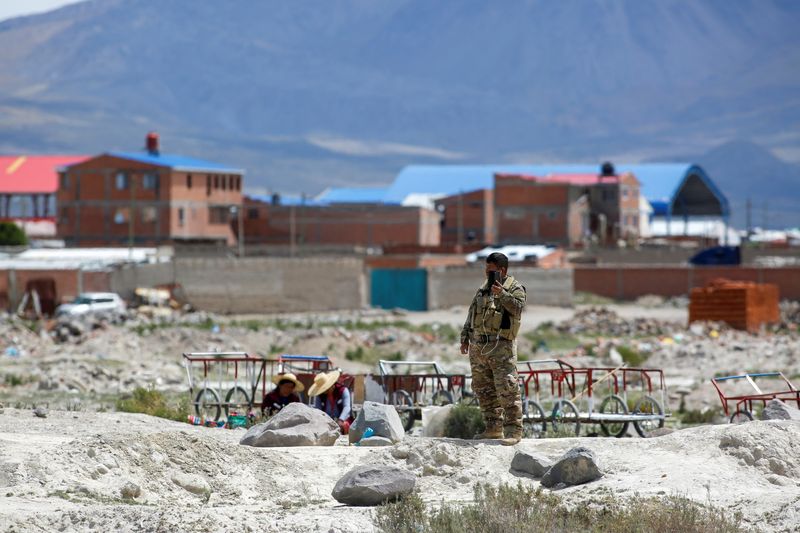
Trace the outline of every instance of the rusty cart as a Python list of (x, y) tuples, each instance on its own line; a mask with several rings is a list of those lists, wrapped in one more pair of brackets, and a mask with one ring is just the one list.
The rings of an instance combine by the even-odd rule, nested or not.
[(518, 370), (523, 401), (523, 415), (524, 437), (539, 438), (547, 435), (548, 427), (553, 433), (581, 435), (581, 424), (598, 424), (603, 435), (618, 437), (626, 436), (630, 423), (641, 437), (646, 437), (655, 429), (663, 427), (666, 417), (670, 416), (664, 409), (667, 397), (663, 370), (653, 368), (613, 367), (576, 367), (560, 359), (518, 361)]
[(414, 421), (421, 418), (421, 407), (431, 405), (445, 405), (463, 401), (469, 402), (473, 398), (467, 388), (468, 376), (461, 374), (449, 374), (435, 361), (396, 361), (380, 360), (378, 365), (380, 373), (379, 379), (384, 395), (384, 403), (394, 406), (399, 413), (405, 429), (409, 431), (414, 425)]
[[(219, 421), (224, 413), (226, 419), (234, 413), (240, 414), (249, 414), (253, 409), (257, 397), (259, 405), (266, 389), (268, 370), (277, 362), (259, 355), (255, 355), (244, 352), (197, 352), (183, 354), (184, 364), (187, 374), (190, 394), (196, 415), (205, 421)], [(261, 397), (257, 396), (257, 391), (261, 387)]]
[[(800, 410), (800, 390), (780, 371), (760, 373), (747, 373), (739, 375), (716, 377), (711, 380), (713, 385), (717, 391), (726, 417), (729, 417), (730, 423), (739, 423), (752, 421), (754, 417), (754, 403), (765, 405), (770, 399), (777, 399), (786, 403), (793, 402)], [(732, 414), (729, 403), (735, 402)], [(739, 386), (747, 383), (744, 387)]]

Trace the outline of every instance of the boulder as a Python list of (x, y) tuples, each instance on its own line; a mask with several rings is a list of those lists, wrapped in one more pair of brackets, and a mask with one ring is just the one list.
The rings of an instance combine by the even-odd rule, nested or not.
[(373, 506), (389, 501), (393, 501), (414, 491), (416, 478), (414, 474), (402, 468), (382, 465), (362, 465), (354, 468), (345, 474), (336, 484), (332, 492), (332, 496), (341, 503), (356, 506)]
[(45, 408), (41, 407), (37, 407), (33, 410), (33, 414), (37, 417), (42, 418), (46, 418), (48, 415), (48, 410)]
[(361, 410), (349, 430), (349, 443), (358, 442), (362, 437), (364, 432), (368, 427), (372, 428), (374, 432), (372, 436), (383, 437), (390, 439), (394, 444), (402, 440), (405, 434), (402, 422), (397, 412), (393, 406), (370, 401), (365, 401)]
[(188, 492), (198, 495), (205, 495), (211, 492), (209, 484), (205, 479), (197, 475), (185, 473), (176, 473), (171, 478), (172, 482), (179, 486)]
[(122, 499), (134, 499), (141, 495), (141, 488), (136, 484), (132, 482), (128, 481), (121, 487), (120, 492)]
[(390, 439), (383, 437), (374, 437), (362, 438), (357, 444), (360, 446), (391, 446), (394, 444)]
[(771, 399), (766, 405), (761, 414), (761, 420), (800, 420), (800, 410), (788, 405), (781, 401), (776, 399)]
[(265, 423), (251, 427), (239, 442), (243, 445), (262, 447), (309, 446), (332, 446), (336, 441), (341, 433), (335, 421), (322, 411), (302, 403), (296, 402), (287, 405)]
[(544, 475), (541, 480), (541, 484), (546, 487), (554, 487), (560, 484), (567, 486), (578, 485), (592, 481), (602, 476), (598, 466), (595, 454), (587, 448), (583, 447), (577, 447), (570, 450), (559, 459)]
[(521, 451), (517, 451), (512, 459), (511, 470), (513, 471), (525, 473), (537, 478), (541, 477), (550, 469), (553, 464), (548, 458), (539, 454)]

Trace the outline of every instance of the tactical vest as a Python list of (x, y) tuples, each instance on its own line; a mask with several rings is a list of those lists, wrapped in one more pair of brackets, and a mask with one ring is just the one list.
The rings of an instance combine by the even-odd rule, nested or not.
[[(476, 307), (472, 317), (472, 330), (474, 335), (485, 335), (493, 337), (499, 335), (501, 339), (511, 340), (515, 339), (519, 331), (521, 323), (520, 317), (516, 317), (503, 308), (497, 297), (492, 297), (491, 292), (485, 285), (476, 294)], [(513, 277), (507, 276), (503, 284), (504, 289), (509, 291), (515, 282)]]

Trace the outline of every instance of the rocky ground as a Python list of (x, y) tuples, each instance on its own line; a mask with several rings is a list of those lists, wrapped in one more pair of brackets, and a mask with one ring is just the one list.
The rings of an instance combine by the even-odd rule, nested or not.
[[(337, 480), (352, 467), (362, 464), (392, 465), (409, 470), (417, 476), (417, 490), (428, 503), (471, 501), (474, 483), (486, 480), (536, 486), (541, 482), (509, 471), (515, 449), (481, 442), (411, 437), (394, 446), (379, 449), (348, 446), (344, 437), (333, 447), (254, 448), (237, 444), (244, 431), (203, 428), (137, 414), (50, 411), (46, 418), (34, 417), (30, 410), (7, 409), (0, 417), (0, 488), (4, 500), (0, 508), (0, 528), (4, 531), (287, 531), (354, 532), (373, 531), (372, 509), (341, 506), (330, 495)], [(800, 519), (800, 422), (773, 421), (736, 425), (701, 426), (650, 439), (562, 438), (524, 441), (515, 448), (555, 458), (579, 444), (594, 450), (604, 477), (594, 482), (557, 491), (569, 501), (675, 494), (742, 513), (747, 530), (795, 531)]]

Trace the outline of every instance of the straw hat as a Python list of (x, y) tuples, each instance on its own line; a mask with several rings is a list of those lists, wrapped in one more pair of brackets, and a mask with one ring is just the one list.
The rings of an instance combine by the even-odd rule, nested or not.
[(342, 373), (337, 370), (325, 373), (321, 373), (315, 376), (313, 384), (310, 387), (307, 394), (311, 397), (317, 396), (324, 393), (336, 383)]
[(282, 381), (287, 380), (293, 382), (295, 385), (295, 392), (301, 392), (304, 390), (304, 386), (297, 378), (294, 373), (285, 373), (283, 374), (278, 374), (272, 378), (272, 382), (277, 385)]

